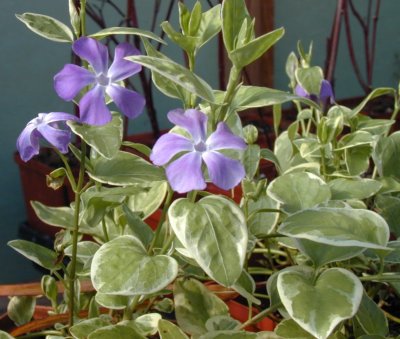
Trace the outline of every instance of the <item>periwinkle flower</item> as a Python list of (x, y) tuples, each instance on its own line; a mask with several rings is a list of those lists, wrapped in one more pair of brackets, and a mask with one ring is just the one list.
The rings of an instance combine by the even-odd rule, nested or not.
[(73, 64), (67, 64), (54, 78), (54, 86), (57, 93), (61, 98), (67, 101), (73, 100), (84, 87), (90, 86), (90, 90), (79, 100), (80, 118), (81, 122), (93, 125), (102, 125), (111, 121), (112, 116), (106, 104), (106, 94), (111, 98), (124, 115), (130, 118), (135, 118), (142, 112), (145, 104), (144, 98), (139, 94), (132, 90), (127, 89), (119, 84), (119, 82), (141, 71), (141, 65), (123, 59), (128, 56), (140, 54), (138, 50), (128, 43), (121, 43), (116, 46), (115, 51), (114, 60), (108, 69), (108, 50), (106, 46), (91, 38), (83, 37), (74, 42), (72, 47), (75, 54), (88, 62), (91, 67), (90, 71), (84, 68)]
[[(184, 193), (194, 190), (202, 190), (206, 188), (206, 183), (203, 174), (202, 166), (204, 161), (210, 180), (217, 186), (225, 190), (233, 188), (242, 180), (245, 175), (245, 171), (243, 166), (239, 160), (231, 159), (218, 151), (225, 149), (245, 150), (246, 144), (243, 139), (233, 134), (224, 122), (218, 123), (216, 130), (207, 137), (207, 115), (200, 111), (193, 109), (189, 109), (185, 111), (181, 109), (173, 110), (168, 113), (168, 119), (174, 124), (184, 129), (190, 134), (189, 138), (172, 132), (164, 135), (159, 138), (153, 148), (150, 158), (155, 165), (161, 166), (169, 163), (166, 168), (166, 172), (167, 178), (172, 188), (179, 193)], [(175, 156), (179, 156), (171, 162), (170, 162)]]
[(76, 121), (79, 119), (75, 116), (67, 113), (59, 112), (52, 112), (50, 113), (39, 113), (38, 117), (35, 118), (30, 121), (21, 133), (17, 140), (17, 148), (20, 154), (21, 159), (26, 162), (39, 153), (40, 146), (39, 142), (41, 137), (45, 139), (62, 153), (68, 153), (68, 144), (70, 143), (72, 134), (69, 128), (66, 124), (66, 122), (71, 120)]
[(331, 104), (334, 102), (334, 97), (332, 87), (328, 80), (322, 80), (319, 93), (308, 93), (299, 83), (295, 88), (295, 94), (298, 96), (310, 99), (316, 102), (321, 103), (325, 105), (328, 101), (329, 100)]

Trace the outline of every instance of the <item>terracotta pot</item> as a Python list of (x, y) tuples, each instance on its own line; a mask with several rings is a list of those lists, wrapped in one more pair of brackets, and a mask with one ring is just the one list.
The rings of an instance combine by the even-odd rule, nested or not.
[[(230, 313), (233, 318), (243, 323), (248, 320), (249, 312), (249, 307), (245, 306), (238, 302), (233, 300), (231, 300), (226, 302)], [(246, 326), (245, 330), (253, 332), (264, 331), (273, 331), (276, 326), (275, 322), (269, 318), (265, 317), (254, 325)], [(252, 310), (253, 316), (259, 313), (258, 308), (257, 310), (254, 306)]]

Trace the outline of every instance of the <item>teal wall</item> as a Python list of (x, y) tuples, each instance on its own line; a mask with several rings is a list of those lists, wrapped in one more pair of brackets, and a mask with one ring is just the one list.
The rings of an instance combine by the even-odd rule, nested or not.
[[(40, 112), (59, 111), (71, 112), (71, 105), (62, 101), (53, 91), (52, 78), (70, 58), (70, 50), (67, 44), (51, 42), (39, 37), (27, 30), (25, 26), (15, 18), (14, 13), (33, 12), (47, 14), (67, 23), (67, 1), (41, 0), (0, 0), (0, 30), (1, 34), (0, 73), (0, 100), (2, 111), (0, 118), (0, 202), (0, 262), (6, 264), (4, 269), (0, 271), (0, 283), (6, 283), (35, 280), (40, 276), (33, 269), (29, 262), (14, 252), (5, 245), (8, 240), (16, 238), (18, 225), (26, 219), (17, 167), (12, 160), (16, 138), (27, 122)], [(287, 90), (287, 81), (284, 71), (284, 65), (288, 53), (294, 49), (299, 38), (306, 44), (313, 40), (315, 53), (314, 63), (323, 66), (325, 56), (326, 38), (329, 34), (335, 7), (335, 1), (309, 0), (275, 0), (275, 25), (286, 27), (286, 35), (278, 44), (275, 50), (275, 87)], [(399, 64), (395, 62), (395, 54), (400, 52), (400, 28), (396, 23), (400, 7), (399, 0), (384, 0), (382, 4), (382, 11), (380, 19), (374, 82), (374, 86), (395, 85), (394, 73), (399, 73)], [(346, 46), (342, 42), (338, 59), (336, 75), (337, 96), (343, 98), (361, 94), (362, 92), (355, 79), (350, 63)], [(217, 56), (215, 42), (211, 50), (200, 54), (197, 70), (213, 87), (217, 87)], [(175, 101), (158, 95), (155, 100), (162, 126), (167, 126), (165, 113), (179, 104)], [(136, 0), (141, 7), (139, 19), (142, 28), (148, 28), (153, 1), (145, 0)], [(130, 123), (130, 130), (134, 132), (150, 130), (146, 115)], [(182, 60), (181, 53), (175, 49), (168, 47), (163, 51)], [(116, 25), (115, 18), (111, 13), (110, 25)], [(357, 0), (356, 4), (365, 3), (365, 0)], [(93, 32), (94, 27), (90, 26), (88, 31)], [(191, 5), (194, 0), (185, 2)], [(161, 1), (164, 7), (167, 1)]]

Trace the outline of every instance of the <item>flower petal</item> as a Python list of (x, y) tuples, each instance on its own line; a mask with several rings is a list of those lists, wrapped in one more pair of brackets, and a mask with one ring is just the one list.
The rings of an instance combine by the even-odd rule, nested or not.
[(89, 62), (89, 63), (93, 68), (96, 74), (107, 74), (108, 62), (108, 51), (107, 47), (99, 42), (95, 39), (86, 37), (82, 37), (73, 43), (72, 50), (81, 58)]
[(36, 130), (37, 125), (31, 122), (23, 129), (17, 140), (16, 146), (22, 160), (25, 162), (29, 161), (33, 156), (39, 153), (40, 146), (39, 145), (39, 134)]
[(110, 67), (108, 71), (108, 77), (110, 77), (112, 82), (117, 82), (125, 79), (141, 71), (142, 66), (138, 64), (124, 59), (125, 57), (135, 55), (141, 55), (140, 51), (128, 43), (122, 43), (116, 46), (115, 51), (114, 60)]
[(54, 76), (54, 87), (57, 94), (64, 100), (69, 101), (73, 99), (84, 87), (94, 82), (95, 80), (95, 75), (91, 72), (83, 68), (76, 65), (70, 64), (66, 64), (61, 71)]
[(156, 165), (160, 166), (165, 164), (171, 160), (175, 155), (183, 151), (194, 151), (194, 148), (192, 142), (186, 138), (180, 135), (172, 133), (168, 133), (161, 136), (157, 141), (153, 147), (152, 152), (150, 156), (150, 160)]
[(75, 116), (71, 114), (62, 112), (50, 112), (44, 116), (43, 121), (44, 122), (48, 124), (61, 121), (67, 121), (71, 120), (76, 121), (80, 120)]
[(44, 138), (51, 144), (55, 147), (60, 150), (61, 153), (67, 153), (68, 151), (68, 144), (70, 143), (71, 139), (71, 132), (68, 130), (66, 130), (55, 128), (50, 125), (43, 123), (39, 125), (37, 129), (43, 137)]
[(331, 104), (333, 104), (335, 99), (334, 98), (333, 91), (330, 83), (326, 80), (322, 80), (321, 85), (320, 93), (319, 98), (320, 96), (320, 101), (324, 102), (328, 100), (329, 99)]
[(295, 88), (294, 92), (297, 96), (306, 98), (310, 98), (310, 94), (300, 85), (298, 84)]
[(81, 122), (92, 125), (102, 125), (106, 124), (110, 122), (112, 118), (111, 114), (105, 103), (104, 92), (102, 86), (96, 86), (85, 94), (81, 100), (79, 104), (80, 114), (80, 118)]
[(145, 100), (143, 96), (134, 91), (130, 90), (118, 85), (113, 84), (106, 87), (106, 92), (112, 99), (123, 114), (130, 118), (135, 118), (142, 113), (145, 105)]
[(210, 179), (215, 185), (225, 190), (228, 190), (238, 185), (245, 175), (245, 171), (243, 166), (240, 161), (229, 158), (218, 152), (209, 151), (203, 153), (203, 160), (205, 161), (208, 171)]
[(192, 135), (193, 139), (196, 144), (202, 141), (206, 141), (207, 122), (208, 118), (207, 115), (200, 111), (193, 109), (189, 109), (185, 111), (181, 109), (176, 109), (168, 112), (168, 118), (172, 123), (181, 127), (185, 129)]
[(244, 150), (247, 146), (244, 140), (238, 136), (234, 135), (226, 124), (222, 122), (218, 123), (216, 131), (212, 133), (209, 137), (206, 142), (209, 150), (232, 149)]
[(194, 190), (202, 190), (206, 188), (206, 184), (203, 176), (201, 167), (202, 161), (201, 154), (198, 152), (191, 152), (184, 155), (171, 163), (166, 169), (166, 174), (169, 182), (174, 191), (181, 193), (185, 193)]

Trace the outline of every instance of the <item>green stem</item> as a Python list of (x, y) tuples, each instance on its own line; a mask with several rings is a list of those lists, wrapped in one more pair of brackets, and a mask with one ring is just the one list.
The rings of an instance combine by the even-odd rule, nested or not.
[(141, 297), (140, 295), (135, 295), (137, 296), (134, 296), (131, 303), (124, 311), (123, 320), (132, 320), (132, 316), (138, 304)]
[(74, 322), (75, 310), (75, 289), (76, 273), (77, 251), (79, 231), (79, 217), (81, 197), (82, 190), (84, 183), (85, 166), (86, 152), (86, 144), (82, 139), (81, 144), (81, 158), (79, 174), (78, 181), (75, 193), (74, 220), (74, 226), (72, 236), (72, 253), (70, 265), (68, 274), (69, 276), (69, 326), (73, 326)]
[(214, 122), (213, 120), (214, 126), (213, 125), (214, 129), (218, 122), (223, 121), (224, 121), (228, 118), (227, 116), (227, 112), (229, 105), (228, 105), (232, 100), (236, 90), (238, 84), (240, 79), (241, 69), (237, 69), (235, 66), (232, 66), (229, 77), (227, 88), (222, 105), (217, 118)]
[(81, 36), (85, 36), (86, 34), (86, 0), (81, 0), (80, 17), (81, 29), (81, 33), (80, 31)]
[(54, 148), (54, 149), (62, 161), (64, 165), (66, 172), (67, 177), (69, 182), (71, 186), (73, 191), (76, 190), (76, 182), (72, 171), (67, 159), (66, 158), (57, 148)]
[(281, 305), (281, 303), (278, 303), (278, 304), (271, 306), (263, 311), (262, 311), (253, 317), (242, 324), (238, 325), (237, 330), (242, 330), (248, 326), (258, 322), (259, 321), (270, 314), (276, 311)]
[(156, 244), (161, 232), (162, 225), (165, 221), (168, 209), (172, 201), (173, 196), (173, 192), (170, 186), (168, 186), (168, 190), (166, 200), (163, 207), (161, 216), (159, 221), (154, 235), (151, 243), (148, 250), (148, 255), (149, 253), (150, 255), (154, 248), (155, 244)]
[(102, 228), (104, 236), (106, 242), (109, 242), (110, 238), (109, 240), (109, 237), (106, 225), (104, 218), (102, 220)]

